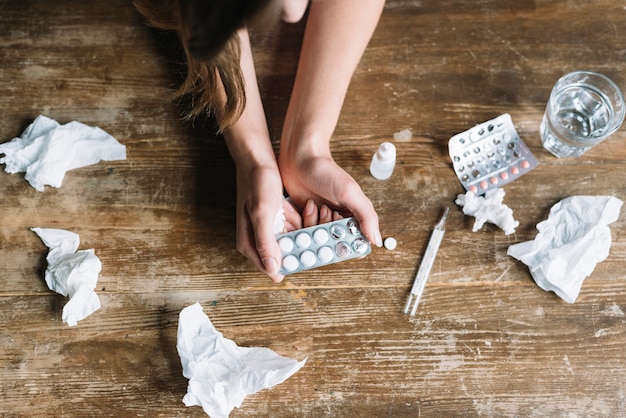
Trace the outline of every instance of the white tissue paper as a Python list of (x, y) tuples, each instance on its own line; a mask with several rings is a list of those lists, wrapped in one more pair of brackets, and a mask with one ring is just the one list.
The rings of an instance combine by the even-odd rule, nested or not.
[(76, 326), (78, 321), (82, 320), (100, 308), (100, 301), (95, 291), (98, 277), (102, 266), (100, 261), (92, 249), (77, 251), (79, 240), (78, 234), (66, 230), (42, 228), (31, 228), (50, 250), (46, 258), (48, 265), (45, 272), (45, 281), (51, 290), (70, 298), (63, 309), (62, 320), (70, 326)]
[(412, 131), (409, 129), (405, 129), (400, 131), (393, 134), (393, 139), (397, 141), (410, 141), (412, 138)]
[(505, 194), (504, 190), (500, 188), (495, 188), (487, 191), (484, 196), (478, 196), (469, 190), (466, 194), (459, 194), (454, 202), (463, 208), (463, 213), (466, 215), (474, 216), (475, 220), (472, 231), (476, 232), (481, 229), (485, 222), (493, 223), (504, 231), (506, 236), (515, 232), (515, 228), (519, 226), (519, 222), (514, 219), (512, 210), (502, 202)]
[(592, 273), (596, 265), (607, 258), (611, 244), (611, 233), (608, 225), (617, 220), (623, 201), (612, 196), (572, 196), (559, 202), (552, 207), (547, 220), (537, 224), (538, 233), (534, 240), (528, 241), (513, 245), (508, 248), (507, 254), (521, 261), (529, 267), (532, 276), (539, 287), (547, 291), (552, 291), (568, 303), (574, 303), (579, 294), (584, 279)]
[(6, 155), (0, 159), (0, 164), (6, 164), (5, 171), (10, 174), (25, 172), (25, 179), (38, 191), (44, 191), (44, 185), (49, 185), (56, 188), (60, 187), (66, 172), (73, 169), (95, 164), (102, 160), (109, 161), (126, 159), (126, 148), (113, 137), (103, 130), (97, 127), (91, 127), (75, 121), (63, 125), (40, 114), (25, 130), (21, 136), (0, 145), (0, 154)]
[(285, 226), (286, 218), (284, 210), (285, 209), (281, 206), (274, 220), (273, 227), (273, 231), (274, 235), (277, 235), (282, 233), (285, 232)]
[(200, 406), (212, 418), (227, 417), (232, 409), (240, 406), (246, 396), (265, 388), (269, 388), (282, 382), (300, 369), (307, 359), (300, 362), (280, 356), (270, 349), (259, 347), (252, 348), (240, 347), (233, 341), (225, 338), (214, 327), (198, 302), (185, 308), (180, 312), (178, 325), (177, 348), (181, 360), (184, 376), (189, 379), (187, 394), (182, 399), (186, 406)]

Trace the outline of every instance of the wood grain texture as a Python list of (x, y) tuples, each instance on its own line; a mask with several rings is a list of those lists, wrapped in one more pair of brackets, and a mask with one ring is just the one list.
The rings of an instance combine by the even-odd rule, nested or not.
[[(127, 0), (86, 2), (29, 0), (0, 2), (0, 85), (0, 143), (18, 135), (40, 113), (64, 123), (73, 120), (101, 127), (127, 145), (128, 160), (99, 164), (68, 172), (61, 188), (35, 192), (20, 174), (0, 173), (0, 415), (11, 417), (145, 416), (154, 417), (206, 416), (200, 408), (187, 408), (181, 403), (187, 387), (175, 346), (178, 315), (183, 307), (199, 301), (219, 331), (243, 346), (263, 346), (295, 359), (309, 358), (304, 368), (282, 384), (248, 397), (232, 417), (603, 416), (626, 416), (626, 224), (622, 218), (610, 226), (613, 240), (609, 257), (586, 280), (574, 305), (536, 287), (526, 267), (505, 254), (510, 245), (533, 238), (553, 203), (572, 195), (612, 195), (625, 200), (626, 134), (623, 129), (579, 159), (557, 160), (541, 148), (539, 125), (551, 87), (561, 74), (578, 68), (600, 71), (626, 89), (626, 14), (620, 1), (388, 0), (379, 25), (354, 76), (331, 146), (334, 157), (360, 184), (379, 212), (383, 234), (398, 239), (397, 250), (376, 249), (366, 258), (293, 275), (277, 286), (259, 273), (235, 250), (235, 185), (233, 164), (221, 139), (213, 134), (211, 122), (181, 123), (179, 115), (185, 108), (168, 100), (181, 79), (180, 51), (174, 36), (149, 29)], [(510, 113), (521, 137), (541, 162), (535, 170), (505, 187), (505, 201), (521, 224), (510, 237), (491, 224), (472, 234), (473, 218), (465, 217), (453, 201), (463, 190), (452, 169), (446, 146), (449, 137), (503, 113)], [(30, 227), (56, 227), (78, 232), (82, 248), (94, 248), (103, 265), (97, 288), (103, 308), (71, 329), (60, 321), (65, 298), (48, 291), (43, 278), (47, 250)], [(304, 25), (295, 24), (253, 32), (253, 46), (273, 144), (277, 148)], [(408, 319), (401, 311), (432, 229), (444, 206), (450, 207), (447, 231), (416, 317)], [(399, 160), (391, 180), (380, 182), (369, 176), (369, 161), (379, 142), (395, 141)], [(410, 128), (411, 140), (393, 140), (393, 133)]]

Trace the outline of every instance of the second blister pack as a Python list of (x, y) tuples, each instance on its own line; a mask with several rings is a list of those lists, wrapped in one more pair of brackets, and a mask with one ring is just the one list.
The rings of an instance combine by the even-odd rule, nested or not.
[(492, 120), (480, 124), (466, 131), (453, 136), (449, 141), (449, 154), (453, 164), (454, 171), (466, 190), (471, 191), (478, 195), (482, 195), (488, 190), (502, 186), (516, 179), (536, 167), (539, 163), (518, 135), (509, 114), (503, 114)]

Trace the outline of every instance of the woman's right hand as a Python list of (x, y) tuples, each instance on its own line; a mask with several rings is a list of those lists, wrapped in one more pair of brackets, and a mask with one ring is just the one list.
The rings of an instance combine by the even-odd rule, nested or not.
[[(333, 160), (329, 153), (322, 153), (318, 155), (312, 155), (305, 153), (298, 153), (287, 156), (281, 153), (279, 157), (281, 174), (285, 188), (296, 205), (304, 206), (302, 217), (305, 225), (328, 222), (347, 215), (354, 215), (359, 222), (362, 231), (369, 241), (379, 247), (383, 244), (379, 228), (378, 216), (374, 207), (355, 180)], [(310, 201), (316, 202), (319, 206), (319, 219), (315, 217), (317, 206), (311, 206)]]
[(284, 277), (279, 272), (281, 260), (281, 252), (276, 240), (274, 228), (275, 220), (282, 207), (285, 217), (284, 231), (289, 231), (302, 228), (302, 221), (300, 215), (290, 203), (283, 196), (283, 187), (278, 169), (275, 165), (255, 166), (251, 167), (247, 164), (239, 164), (237, 170), (236, 246), (238, 250), (258, 268), (275, 282), (280, 282)]

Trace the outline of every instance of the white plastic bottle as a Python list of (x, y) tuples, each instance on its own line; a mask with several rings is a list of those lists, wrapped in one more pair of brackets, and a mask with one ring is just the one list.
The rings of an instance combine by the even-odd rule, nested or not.
[(379, 147), (376, 153), (373, 155), (370, 167), (370, 172), (376, 179), (383, 180), (388, 179), (391, 175), (394, 169), (396, 161), (396, 148), (391, 142), (384, 142)]

